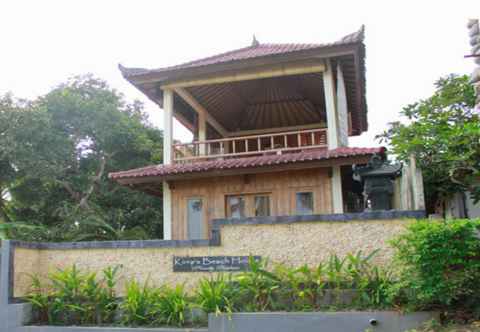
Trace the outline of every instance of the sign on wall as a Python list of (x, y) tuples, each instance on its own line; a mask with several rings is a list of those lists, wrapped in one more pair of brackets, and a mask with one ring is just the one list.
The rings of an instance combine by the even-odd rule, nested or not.
[[(249, 256), (213, 256), (185, 257), (173, 256), (173, 271), (176, 272), (231, 272), (248, 270), (249, 264)], [(262, 257), (258, 256), (252, 256), (255, 261), (260, 261)]]

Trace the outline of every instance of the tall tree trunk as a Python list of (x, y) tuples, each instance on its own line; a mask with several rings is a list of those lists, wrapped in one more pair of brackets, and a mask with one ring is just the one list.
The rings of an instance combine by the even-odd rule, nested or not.
[(100, 158), (100, 164), (99, 169), (97, 173), (92, 179), (92, 181), (89, 187), (85, 193), (80, 200), (79, 205), (82, 208), (89, 209), (88, 200), (95, 188), (95, 187), (101, 180), (105, 171), (105, 168), (107, 160), (105, 156), (103, 154)]

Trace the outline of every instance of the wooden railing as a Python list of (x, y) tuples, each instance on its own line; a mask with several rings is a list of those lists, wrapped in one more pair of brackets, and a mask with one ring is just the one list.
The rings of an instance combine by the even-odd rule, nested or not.
[(196, 141), (189, 143), (178, 143), (172, 145), (174, 162), (178, 163), (187, 162), (191, 162), (215, 159), (225, 159), (235, 157), (275, 154), (281, 154), (315, 148), (327, 148), (327, 128), (318, 129), (267, 134), (251, 136), (235, 137), (202, 141)]

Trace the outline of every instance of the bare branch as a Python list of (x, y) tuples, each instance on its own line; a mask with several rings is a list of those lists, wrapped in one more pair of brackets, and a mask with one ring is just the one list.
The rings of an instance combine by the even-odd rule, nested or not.
[(72, 189), (71, 185), (67, 182), (63, 181), (57, 179), (56, 182), (62, 186), (70, 195), (74, 200), (78, 201), (80, 197), (80, 194)]

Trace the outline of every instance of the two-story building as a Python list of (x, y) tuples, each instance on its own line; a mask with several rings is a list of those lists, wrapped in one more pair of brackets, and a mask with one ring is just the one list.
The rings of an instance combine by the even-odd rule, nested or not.
[[(263, 44), (254, 39), (250, 46), (175, 66), (160, 69), (120, 68), (124, 77), (164, 110), (164, 149), (163, 164), (113, 173), (109, 176), (119, 183), (163, 198), (164, 239), (200, 239), (209, 237), (212, 220), (218, 218), (237, 218), (354, 212), (363, 211), (364, 205), (361, 183), (352, 180), (352, 165), (366, 163), (375, 153), (384, 158), (385, 151), (382, 147), (359, 148), (349, 147), (349, 137), (359, 135), (367, 130), (367, 107), (365, 95), (365, 56), (364, 33), (363, 28), (334, 42), (323, 44)], [(175, 143), (172, 138), (172, 121), (174, 117), (193, 132), (194, 140), (190, 143)]]

